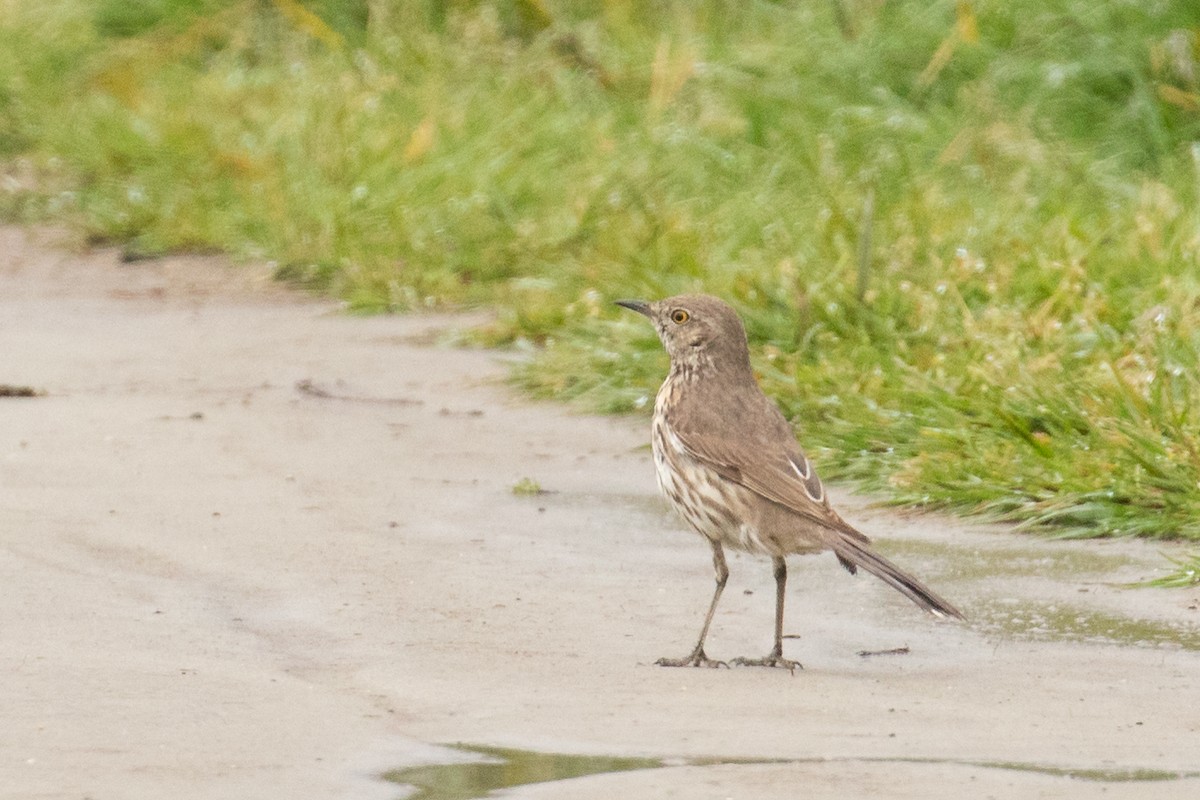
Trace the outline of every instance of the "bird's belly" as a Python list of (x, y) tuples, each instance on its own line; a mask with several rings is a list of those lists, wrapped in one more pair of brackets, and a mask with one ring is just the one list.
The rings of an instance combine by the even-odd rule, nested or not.
[(775, 543), (763, 535), (753, 519), (754, 497), (752, 491), (728, 480), (687, 454), (678, 440), (668, 429), (655, 427), (653, 441), (653, 450), (658, 484), (661, 492), (676, 512), (696, 531), (710, 540), (735, 549), (753, 553), (775, 556), (783, 554)]

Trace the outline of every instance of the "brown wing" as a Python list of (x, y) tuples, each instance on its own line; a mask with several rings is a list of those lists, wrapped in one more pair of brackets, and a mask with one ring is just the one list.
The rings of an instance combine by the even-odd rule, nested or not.
[(790, 428), (774, 404), (761, 395), (762, 403), (752, 401), (742, 410), (755, 424), (737, 426), (756, 432), (747, 438), (732, 438), (724, 433), (729, 427), (714, 420), (703, 420), (714, 424), (701, 425), (671, 424), (672, 429), (692, 457), (708, 465), (729, 480), (736, 482), (825, 528), (864, 543), (870, 539), (843, 520), (829, 505), (823, 485), (809, 461), (796, 443)]

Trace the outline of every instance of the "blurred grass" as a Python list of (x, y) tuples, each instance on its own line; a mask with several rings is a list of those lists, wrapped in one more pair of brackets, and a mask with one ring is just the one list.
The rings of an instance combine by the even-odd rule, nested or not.
[(522, 388), (606, 411), (647, 410), (667, 362), (648, 326), (609, 301), (701, 289), (729, 298), (745, 315), (760, 375), (828, 476), (848, 477), (903, 503), (952, 507), (1063, 534), (1200, 538), (1200, 5), (1190, 0), (1094, 3), (1081, 0), (882, 0), (649, 2), (282, 0), (0, 0), (0, 213), (11, 219), (69, 219), (95, 241), (117, 241), (135, 254), (213, 248), (277, 263), (279, 275), (339, 295), (360, 311), (489, 304), (499, 315), (477, 338), (489, 344), (525, 343), (534, 355), (514, 373)]
[(1200, 585), (1200, 552), (1183, 557), (1175, 558), (1167, 555), (1167, 560), (1175, 566), (1174, 571), (1164, 576), (1134, 584), (1130, 588), (1185, 588)]

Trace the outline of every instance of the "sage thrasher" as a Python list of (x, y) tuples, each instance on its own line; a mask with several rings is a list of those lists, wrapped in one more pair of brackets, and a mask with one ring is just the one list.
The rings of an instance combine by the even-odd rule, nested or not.
[(732, 664), (796, 668), (799, 664), (782, 657), (782, 632), (787, 555), (833, 551), (844, 568), (854, 575), (859, 567), (876, 576), (934, 615), (963, 619), (960, 612), (918, 580), (872, 550), (869, 538), (850, 525), (831, 507), (822, 484), (778, 407), (763, 394), (752, 372), (744, 327), (734, 309), (715, 297), (691, 293), (657, 301), (621, 300), (617, 304), (649, 317), (670, 357), (670, 370), (657, 395), (652, 422), (652, 446), (659, 487), (671, 505), (711, 545), (717, 584), (693, 652), (680, 659), (659, 659), (662, 666), (723, 666), (705, 655), (704, 642), (728, 576), (724, 546), (772, 558), (776, 588), (774, 647), (763, 659), (736, 658)]

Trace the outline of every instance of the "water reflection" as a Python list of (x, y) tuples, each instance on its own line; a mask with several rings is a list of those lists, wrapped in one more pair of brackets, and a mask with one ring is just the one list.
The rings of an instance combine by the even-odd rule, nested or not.
[(471, 745), (468, 751), (489, 757), (486, 761), (420, 766), (391, 771), (383, 776), (386, 780), (417, 787), (407, 800), (475, 800), (495, 790), (530, 784), (581, 777), (594, 774), (656, 768), (663, 766), (661, 759), (558, 754)]

